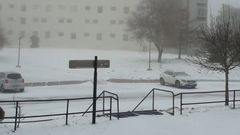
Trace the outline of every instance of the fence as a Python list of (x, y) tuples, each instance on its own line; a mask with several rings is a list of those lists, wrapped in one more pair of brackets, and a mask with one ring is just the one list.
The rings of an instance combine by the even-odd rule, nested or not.
[[(199, 102), (184, 102), (184, 100), (183, 100), (186, 95), (191, 95), (191, 96), (199, 94), (204, 94), (202, 95), (207, 96), (207, 94), (225, 93), (225, 91), (213, 91), (195, 92), (183, 92), (176, 94), (173, 92), (168, 90), (164, 90), (155, 88), (153, 88), (136, 106), (132, 111), (133, 112), (137, 109), (141, 103), (152, 94), (152, 110), (156, 109), (155, 108), (154, 106), (155, 102), (155, 92), (164, 92), (169, 93), (171, 94), (172, 102), (172, 108), (171, 106), (172, 112), (170, 114), (174, 115), (175, 113), (175, 102), (177, 97), (180, 97), (180, 103), (179, 107), (180, 109), (180, 113), (182, 116), (183, 106), (191, 105), (204, 104), (224, 103), (226, 101), (224, 100), (206, 100)], [(233, 103), (233, 109), (235, 109), (236, 103), (240, 101), (240, 99), (237, 100), (236, 97), (236, 92), (239, 92), (240, 94), (240, 90), (229, 90), (229, 93), (233, 95), (232, 98), (233, 99), (228, 101)]]
[[(51, 118), (50, 120), (49, 117), (64, 116), (65, 116), (65, 124), (68, 125), (69, 115), (82, 114), (89, 113), (93, 113), (93, 111), (88, 111), (90, 110), (85, 111), (71, 112), (69, 112), (70, 105), (70, 101), (76, 101), (89, 100), (93, 100), (93, 97), (85, 97), (83, 98), (74, 98), (56, 99), (51, 99), (33, 100), (18, 100), (10, 101), (4, 100), (6, 101), (0, 101), (0, 103), (13, 103), (15, 106), (15, 114), (14, 116), (6, 117), (5, 116), (5, 120), (0, 123), (14, 123), (14, 130), (15, 132), (20, 123), (25, 123), (40, 122), (52, 120)], [(61, 102), (59, 101), (67, 103), (66, 104), (66, 108), (64, 113), (41, 114), (35, 115), (21, 116), (21, 109), (20, 104), (23, 103), (39, 103), (48, 102), (46, 103), (53, 102)], [(103, 91), (99, 96), (98, 99), (101, 98), (103, 98), (104, 99), (103, 106), (104, 106), (103, 110), (96, 110), (96, 112), (103, 112), (103, 113), (107, 111), (110, 112), (110, 119), (111, 121), (112, 109), (112, 103), (114, 98), (117, 102), (117, 113), (119, 113), (119, 100), (117, 95), (113, 93), (107, 91)], [(21, 119), (29, 119), (31, 118), (49, 118), (47, 119), (43, 120), (27, 121), (21, 121)], [(110, 106), (109, 109), (105, 109), (105, 99), (110, 99), (109, 100), (109, 102)], [(111, 95), (112, 96), (105, 96), (105, 93), (107, 93)], [(14, 121), (5, 121), (6, 120), (8, 120), (9, 119)]]

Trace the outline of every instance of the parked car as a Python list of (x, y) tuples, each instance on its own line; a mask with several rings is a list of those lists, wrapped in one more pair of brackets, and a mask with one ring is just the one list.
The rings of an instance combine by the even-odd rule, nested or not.
[(24, 80), (21, 75), (20, 73), (14, 72), (0, 72), (0, 91), (3, 92), (12, 91), (23, 92), (24, 90)]
[(184, 87), (185, 88), (195, 88), (197, 85), (197, 81), (191, 77), (191, 76), (184, 72), (177, 72), (169, 70), (168, 70), (164, 72), (160, 75), (160, 84), (163, 85), (167, 84), (172, 85), (173, 85), (178, 88)]

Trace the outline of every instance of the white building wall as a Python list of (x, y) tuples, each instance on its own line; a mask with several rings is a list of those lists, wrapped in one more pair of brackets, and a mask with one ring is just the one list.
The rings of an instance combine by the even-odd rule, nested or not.
[[(30, 37), (33, 33), (37, 33), (40, 38), (40, 47), (71, 47), (94, 48), (104, 48), (102, 49), (110, 48), (125, 49), (123, 48), (131, 49), (138, 48), (137, 43), (131, 39), (131, 35), (126, 30), (126, 18), (135, 10), (137, 5), (142, 0), (0, 0), (0, 10), (1, 28), (2, 26), (9, 40), (9, 44), (14, 47), (18, 45), (19, 34), (24, 34), (24, 38), (22, 40), (22, 44), (25, 48), (30, 46)], [(194, 18), (196, 10), (196, 3), (190, 3), (190, 10), (191, 18)], [(77, 35), (73, 40), (71, 36)], [(197, 0), (189, 0), (193, 2)]]

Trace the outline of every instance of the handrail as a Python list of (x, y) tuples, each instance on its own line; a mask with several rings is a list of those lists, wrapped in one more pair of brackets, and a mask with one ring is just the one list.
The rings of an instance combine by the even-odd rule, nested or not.
[[(105, 112), (104, 113), (105, 107), (105, 97), (106, 99), (105, 93), (109, 93), (108, 94), (116, 96), (117, 97), (111, 97), (117, 101), (117, 108), (118, 120), (119, 118), (119, 98), (117, 94), (107, 91), (103, 90), (105, 91), (102, 91), (96, 99), (97, 101), (99, 98), (103, 98), (103, 115)], [(86, 114), (93, 105), (93, 102), (86, 110), (82, 115), (83, 116)], [(103, 97), (100, 96), (104, 95), (103, 96)]]
[(160, 92), (164, 92), (171, 93), (172, 97), (172, 107), (173, 111), (172, 114), (173, 116), (175, 112), (174, 108), (175, 104), (175, 98), (174, 94), (175, 96), (174, 92), (167, 90), (160, 89), (156, 88), (154, 88), (140, 101), (141, 102), (137, 104), (137, 106), (131, 111), (133, 112), (138, 108), (140, 104), (142, 104), (143, 101), (152, 93), (153, 93), (152, 97), (153, 95), (152, 104), (152, 110), (154, 110), (154, 103), (155, 93), (153, 92), (157, 91)]
[[(88, 113), (92, 113), (92, 111), (85, 112), (69, 112), (69, 101), (78, 100), (94, 99), (92, 98), (94, 97), (85, 97), (81, 98), (70, 98), (52, 99), (45, 99), (27, 100), (8, 100), (10, 101), (4, 100), (0, 100), (0, 103), (14, 103), (15, 107), (15, 116), (8, 117), (4, 117), (7, 119), (13, 119), (13, 121), (11, 122), (4, 121), (0, 122), (1, 123), (14, 123), (14, 131), (16, 131), (16, 130), (19, 125), (19, 123), (25, 123), (21, 121), (20, 120), (20, 119), (25, 118), (35, 118), (48, 117), (59, 116), (63, 116), (65, 115), (66, 120), (65, 124), (68, 125), (68, 117), (69, 115), (78, 114)], [(66, 112), (61, 113), (47, 114), (30, 115), (26, 116), (21, 116), (20, 103), (35, 102), (51, 102), (54, 101), (66, 101), (67, 105), (66, 106)], [(104, 96), (104, 98), (109, 98), (110, 100), (111, 103), (113, 98), (114, 99), (117, 100), (118, 114), (119, 117), (119, 102), (118, 95), (110, 92), (105, 91), (102, 93), (108, 93), (113, 95), (115, 96)], [(96, 110), (96, 112), (102, 112), (109, 111), (111, 115), (112, 113), (111, 114), (112, 109), (112, 106), (110, 106), (110, 109), (105, 110)], [(39, 122), (46, 121), (44, 120), (37, 120), (35, 122), (41, 121)], [(110, 119), (111, 121), (111, 117), (110, 115)], [(112, 103), (109, 104), (112, 105)], [(30, 124), (30, 121), (29, 122)]]

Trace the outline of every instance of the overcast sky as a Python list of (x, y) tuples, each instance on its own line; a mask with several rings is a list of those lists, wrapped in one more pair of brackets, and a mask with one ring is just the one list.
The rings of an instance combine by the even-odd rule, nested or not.
[(218, 14), (218, 10), (220, 9), (222, 4), (224, 3), (229, 4), (236, 7), (240, 7), (240, 0), (208, 0), (209, 2), (209, 14), (212, 14), (214, 16)]

